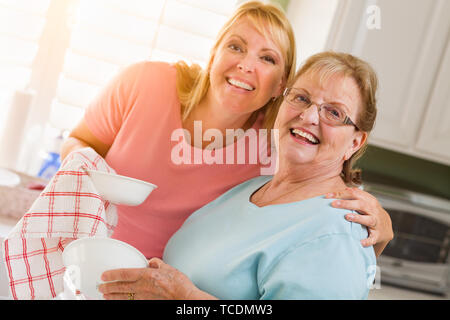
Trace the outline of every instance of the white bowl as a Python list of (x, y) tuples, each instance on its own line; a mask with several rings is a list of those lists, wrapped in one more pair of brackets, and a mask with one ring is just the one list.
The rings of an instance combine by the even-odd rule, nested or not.
[(101, 278), (101, 274), (108, 270), (123, 268), (146, 268), (148, 264), (147, 260), (142, 253), (132, 246), (124, 242), (114, 239), (108, 238), (92, 237), (73, 240), (64, 250), (62, 256), (64, 266), (69, 269), (70, 276), (75, 287), (88, 299), (103, 299), (102, 295), (97, 289), (98, 285), (102, 283)]
[(153, 184), (140, 180), (120, 175), (109, 173), (92, 170), (86, 170), (91, 179), (96, 189), (102, 198), (114, 204), (126, 205), (131, 206), (136, 206), (142, 204), (148, 196), (157, 186)]

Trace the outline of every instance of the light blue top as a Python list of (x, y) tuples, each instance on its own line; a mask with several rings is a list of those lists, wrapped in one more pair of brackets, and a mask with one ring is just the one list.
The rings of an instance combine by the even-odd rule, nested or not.
[(163, 260), (188, 276), (198, 288), (222, 299), (366, 299), (375, 274), (376, 258), (372, 247), (363, 248), (359, 241), (367, 237), (367, 230), (360, 225), (346, 221), (344, 217), (349, 211), (331, 207), (332, 199), (326, 199), (322, 196), (291, 203), (258, 207), (249, 201), (250, 196), (272, 178), (272, 176), (261, 176), (245, 182), (231, 189), (215, 200), (193, 213), (169, 241), (165, 249)]

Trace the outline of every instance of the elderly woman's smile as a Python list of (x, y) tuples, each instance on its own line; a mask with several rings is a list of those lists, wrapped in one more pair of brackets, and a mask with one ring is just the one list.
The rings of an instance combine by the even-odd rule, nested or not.
[(319, 139), (313, 134), (306, 130), (302, 128), (291, 128), (290, 131), (292, 136), (300, 143), (302, 143), (308, 145), (316, 145), (320, 143)]

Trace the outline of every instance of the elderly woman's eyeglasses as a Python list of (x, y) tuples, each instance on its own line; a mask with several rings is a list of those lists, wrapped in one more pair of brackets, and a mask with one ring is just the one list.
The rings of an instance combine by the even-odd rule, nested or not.
[(332, 126), (353, 125), (358, 131), (359, 129), (354, 123), (339, 106), (334, 104), (328, 103), (321, 104), (319, 105), (310, 100), (309, 95), (304, 91), (300, 89), (292, 88), (286, 88), (283, 93), (283, 95), (287, 102), (292, 106), (296, 107), (300, 111), (304, 111), (308, 109), (313, 104), (317, 106), (319, 114), (320, 120)]

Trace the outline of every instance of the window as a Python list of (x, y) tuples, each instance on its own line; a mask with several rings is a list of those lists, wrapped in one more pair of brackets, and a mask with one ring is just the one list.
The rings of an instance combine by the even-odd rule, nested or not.
[(239, 0), (42, 0), (0, 0), (0, 115), (3, 120), (7, 113), (8, 99), (15, 90), (27, 87), (36, 92), (25, 130), (20, 163), (14, 168), (35, 175), (41, 162), (36, 155), (50, 143), (53, 136), (64, 130), (70, 130), (81, 118), (87, 105), (112, 76), (122, 67), (135, 61), (147, 59), (173, 62), (181, 59), (205, 65), (217, 32), (235, 8)]
[(227, 18), (228, 14), (234, 9), (235, 1), (194, 1), (156, 0), (148, 1), (136, 0), (132, 1), (114, 0), (79, 0), (71, 29), (71, 39), (65, 55), (64, 64), (58, 83), (56, 97), (53, 102), (50, 119), (52, 126), (62, 129), (70, 129), (81, 117), (84, 109), (98, 91), (118, 70), (122, 66), (144, 59), (168, 61), (173, 62), (181, 59), (205, 65), (216, 34)]
[[(30, 83), (33, 65), (38, 49), (39, 43), (46, 21), (46, 13), (49, 6), (50, 0), (37, 0), (33, 1), (19, 0), (0, 0), (0, 119), (5, 120), (7, 110), (7, 106), (12, 92), (17, 89), (23, 89)], [(0, 128), (4, 123), (0, 120)]]

